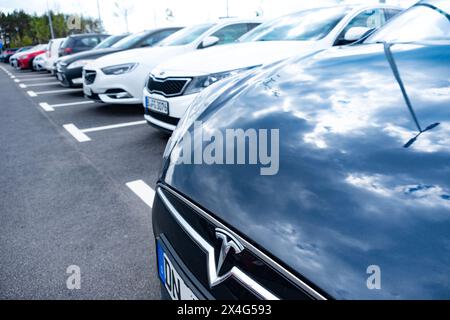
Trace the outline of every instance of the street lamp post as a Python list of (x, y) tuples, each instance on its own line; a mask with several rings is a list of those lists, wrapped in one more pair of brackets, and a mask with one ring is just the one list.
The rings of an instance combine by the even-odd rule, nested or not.
[(47, 10), (48, 14), (49, 24), (51, 35), (51, 39), (54, 39), (55, 37), (53, 26), (51, 14), (51, 12), (49, 8), (48, 0), (47, 1)]
[(99, 0), (97, 0), (97, 5), (98, 15), (99, 27), (100, 31), (103, 31), (103, 23), (102, 21), (100, 7)]

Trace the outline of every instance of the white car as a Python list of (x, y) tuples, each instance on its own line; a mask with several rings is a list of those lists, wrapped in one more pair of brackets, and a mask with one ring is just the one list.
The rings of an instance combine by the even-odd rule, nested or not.
[(242, 71), (283, 60), (295, 55), (310, 53), (335, 46), (345, 45), (357, 41), (364, 35), (379, 27), (395, 15), (401, 12), (400, 8), (384, 5), (374, 5), (372, 6), (337, 6), (307, 10), (287, 15), (265, 23), (261, 25), (242, 37), (237, 43), (181, 55), (166, 61), (155, 68), (150, 75), (143, 92), (144, 98), (145, 118), (148, 124), (161, 130), (170, 132), (174, 130), (179, 120), (200, 91), (217, 81)]
[(45, 69), (53, 74), (55, 71), (55, 67), (56, 69), (55, 63), (58, 58), (59, 57), (58, 52), (62, 44), (65, 40), (67, 38), (58, 38), (56, 39), (51, 39), (49, 42), (46, 55), (47, 55), (47, 61), (46, 59)]
[(32, 61), (33, 70), (37, 71), (41, 71), (45, 70), (45, 67), (47, 63), (47, 53), (42, 53), (34, 58), (33, 63)]
[(97, 101), (114, 104), (142, 104), (144, 86), (150, 72), (158, 64), (177, 55), (235, 41), (261, 23), (258, 19), (222, 19), (216, 22), (205, 23), (185, 28), (164, 39), (157, 47), (133, 49), (105, 56), (90, 63), (84, 67), (83, 76), (83, 85), (85, 96)]

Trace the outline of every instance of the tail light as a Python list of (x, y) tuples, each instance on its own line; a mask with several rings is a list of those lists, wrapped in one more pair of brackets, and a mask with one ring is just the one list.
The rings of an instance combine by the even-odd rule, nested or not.
[(71, 54), (73, 50), (72, 48), (65, 48), (64, 51), (64, 53), (69, 54)]

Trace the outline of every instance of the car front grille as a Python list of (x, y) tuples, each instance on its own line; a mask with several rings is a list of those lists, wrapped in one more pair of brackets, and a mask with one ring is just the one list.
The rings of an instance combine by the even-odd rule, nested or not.
[(150, 76), (147, 87), (150, 93), (157, 93), (167, 97), (181, 96), (189, 83), (192, 80), (188, 78), (174, 78), (160, 79)]
[(84, 80), (87, 85), (91, 84), (95, 82), (96, 76), (97, 75), (96, 71), (86, 70), (84, 70)]
[[(217, 300), (238, 299), (243, 300), (266, 299), (306, 300), (313, 299), (322, 300), (326, 298), (276, 261), (223, 224), (212, 215), (170, 187), (160, 183), (157, 190), (153, 207), (153, 219), (155, 236), (166, 244), (170, 244), (171, 249), (170, 254), (177, 257), (173, 259), (181, 266), (182, 271), (189, 270), (191, 276), (190, 281), (194, 280), (198, 283), (197, 287), (203, 296), (211, 295)], [(226, 259), (226, 266), (220, 271), (211, 269), (207, 262), (212, 258), (217, 257), (224, 243), (217, 235), (217, 231), (224, 231), (243, 246), (244, 250), (236, 254), (236, 251), (230, 253)], [(234, 274), (221, 283), (212, 285), (209, 275), (211, 272), (223, 275), (232, 268), (236, 268), (246, 275), (245, 279)]]

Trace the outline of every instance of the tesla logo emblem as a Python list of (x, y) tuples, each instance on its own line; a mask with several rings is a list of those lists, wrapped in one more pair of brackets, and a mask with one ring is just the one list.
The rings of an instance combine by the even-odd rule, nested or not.
[[(216, 238), (222, 241), (221, 247), (217, 263), (216, 272), (218, 278), (220, 274), (220, 272), (227, 257), (232, 248), (235, 254), (240, 254), (244, 249), (243, 245), (232, 235), (228, 232), (222, 229), (216, 228)], [(229, 276), (225, 275), (222, 277), (226, 278)]]

